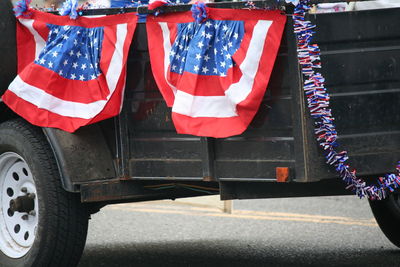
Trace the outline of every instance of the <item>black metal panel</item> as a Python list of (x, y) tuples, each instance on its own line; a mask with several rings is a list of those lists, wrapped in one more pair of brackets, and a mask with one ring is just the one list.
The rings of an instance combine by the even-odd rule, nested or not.
[[(376, 175), (394, 171), (395, 164), (400, 158), (400, 114), (398, 104), (400, 100), (400, 31), (398, 27), (400, 20), (400, 9), (385, 9), (368, 11), (325, 14), (310, 16), (317, 25), (316, 41), (320, 44), (322, 52), (322, 73), (326, 79), (326, 86), (331, 94), (331, 105), (337, 128), (341, 148), (349, 152), (351, 166), (355, 168), (360, 175)], [(311, 160), (308, 170), (308, 180), (317, 180), (337, 176), (332, 170), (325, 165), (323, 155), (310, 134), (308, 141), (312, 144), (307, 154)], [(312, 122), (308, 119), (307, 125), (312, 128)]]
[(0, 65), (0, 95), (2, 95), (8, 87), (8, 86), (15, 77), (17, 70), (16, 41), (16, 29), (15, 25), (16, 21), (14, 14), (12, 10), (12, 5), (11, 0), (0, 0), (0, 10), (1, 14), (0, 19), (0, 35), (1, 33), (0, 44), (1, 58), (2, 62)]

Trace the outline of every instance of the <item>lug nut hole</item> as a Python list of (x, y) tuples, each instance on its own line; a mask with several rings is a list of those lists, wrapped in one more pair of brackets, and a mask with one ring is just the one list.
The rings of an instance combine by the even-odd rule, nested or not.
[(7, 211), (8, 216), (11, 217), (14, 215), (14, 211), (13, 211), (9, 208)]
[(17, 224), (16, 226), (15, 224), (14, 231), (15, 233), (19, 233), (19, 232), (21, 228), (19, 224)]
[(28, 176), (28, 170), (27, 172), (26, 168), (23, 168), (22, 170), (25, 176)]
[(14, 180), (18, 181), (19, 179), (19, 175), (15, 172), (14, 171), (12, 175), (14, 179)]
[(7, 194), (10, 198), (11, 197), (14, 195), (14, 192), (12, 188), (7, 188)]
[(24, 237), (24, 238), (26, 241), (29, 237), (29, 233), (27, 232), (25, 232)]

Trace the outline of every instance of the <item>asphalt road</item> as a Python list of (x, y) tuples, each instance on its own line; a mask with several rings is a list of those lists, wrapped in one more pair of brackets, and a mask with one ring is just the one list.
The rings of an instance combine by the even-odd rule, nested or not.
[(79, 267), (94, 266), (120, 267), (125, 266), (253, 266), (400, 266), (400, 250), (390, 243), (381, 232), (374, 220), (367, 201), (351, 196), (340, 197), (306, 198), (234, 201), (234, 214), (223, 213), (219, 208), (208, 203), (170, 202), (152, 202), (109, 206), (93, 216), (90, 224), (87, 244)]

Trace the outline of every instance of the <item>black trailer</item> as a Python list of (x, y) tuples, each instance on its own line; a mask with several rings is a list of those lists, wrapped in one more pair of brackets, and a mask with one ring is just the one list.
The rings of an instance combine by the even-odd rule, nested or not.
[[(249, 128), (242, 135), (219, 139), (176, 134), (171, 118), (171, 110), (166, 105), (155, 83), (150, 66), (145, 23), (137, 26), (128, 62), (128, 75), (122, 112), (118, 117), (83, 127), (73, 134), (52, 128), (39, 128), (29, 124), (0, 103), (0, 181), (1, 197), (0, 222), (5, 224), (0, 231), (0, 262), (8, 266), (74, 266), (78, 262), (85, 243), (89, 215), (94, 213), (107, 204), (200, 196), (210, 194), (219, 194), (222, 200), (285, 197), (341, 195), (353, 193), (344, 189), (345, 185), (334, 170), (327, 165), (313, 133), (313, 122), (307, 110), (303, 89), (303, 79), (298, 62), (290, 5), (267, 0), (254, 3), (261, 7), (287, 7), (288, 20), (285, 27), (284, 35), (268, 88), (261, 105)], [(400, 30), (400, 9), (381, 9), (377, 10), (316, 14), (309, 14), (308, 18), (317, 25), (315, 40), (320, 46), (323, 67), (322, 72), (326, 79), (341, 146), (348, 151), (352, 165), (357, 169), (358, 175), (373, 184), (378, 176), (393, 172), (400, 155)], [(11, 1), (0, 1), (0, 35), (0, 47), (3, 52), (3, 60), (0, 66), (1, 95), (16, 74), (15, 18), (11, 10)], [(400, 204), (397, 192), (384, 200), (371, 202), (371, 207), (382, 230), (395, 245), (400, 246), (400, 233), (397, 226), (400, 221)], [(14, 229), (18, 223), (14, 216), (20, 216), (21, 225), (33, 220), (35, 227), (21, 227), (25, 237), (21, 242)], [(230, 3), (214, 3), (214, 7), (244, 8), (246, 3), (234, 2)], [(88, 10), (86, 14), (113, 14), (122, 10)], [(185, 5), (165, 8), (165, 12), (174, 12), (191, 9)], [(23, 185), (17, 180), (25, 180), (29, 185)], [(140, 8), (140, 12), (147, 13), (147, 8)]]

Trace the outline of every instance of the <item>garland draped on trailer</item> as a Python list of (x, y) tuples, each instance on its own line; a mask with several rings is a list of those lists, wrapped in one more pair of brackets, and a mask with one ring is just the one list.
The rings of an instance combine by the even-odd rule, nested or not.
[[(366, 197), (371, 200), (379, 200), (384, 199), (387, 195), (387, 191), (393, 192), (396, 188), (400, 187), (400, 162), (398, 162), (397, 168), (397, 174), (388, 174), (383, 177), (379, 177), (376, 185), (367, 185), (363, 179), (357, 177), (354, 169), (352, 170), (346, 162), (349, 158), (346, 151), (337, 152), (335, 149), (339, 146), (337, 139), (338, 135), (334, 123), (334, 118), (332, 115), (332, 111), (329, 107), (330, 103), (330, 97), (324, 84), (324, 77), (317, 71), (321, 68), (320, 51), (318, 44), (312, 42), (315, 25), (305, 19), (306, 12), (310, 9), (309, 4), (309, 0), (300, 0), (296, 7), (293, 15), (294, 27), (294, 31), (297, 38), (297, 44), (298, 60), (303, 74), (304, 82), (303, 86), (310, 114), (315, 123), (315, 132), (319, 145), (324, 151), (327, 164), (334, 166), (339, 175), (347, 185), (346, 189), (352, 190), (355, 194), (361, 198)], [(285, 0), (289, 2), (295, 2), (292, 0)]]

